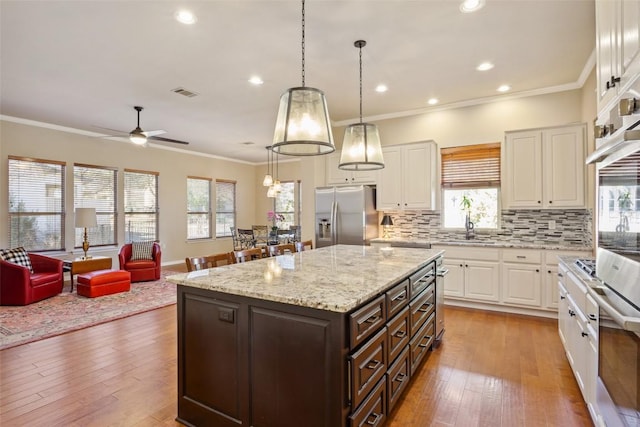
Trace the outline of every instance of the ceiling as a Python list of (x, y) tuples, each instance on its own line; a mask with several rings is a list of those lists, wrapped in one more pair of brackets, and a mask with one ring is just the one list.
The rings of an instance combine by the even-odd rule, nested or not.
[[(271, 144), (280, 93), (301, 84), (301, 2), (297, 0), (139, 1), (0, 1), (0, 115), (27, 119), (104, 134), (106, 127), (128, 132), (136, 126), (135, 104), (142, 106), (141, 127), (145, 130), (166, 129), (164, 137), (191, 142), (188, 146), (164, 145), (252, 162), (266, 161), (265, 146)], [(306, 85), (325, 91), (332, 121), (339, 125), (357, 121), (359, 113), (358, 50), (352, 45), (358, 38), (368, 41), (363, 50), (363, 112), (365, 120), (406, 115), (498, 96), (497, 86), (508, 83), (512, 88), (505, 96), (578, 87), (590, 62), (595, 43), (594, 0), (535, 0), (487, 0), (485, 7), (474, 13), (460, 13), (458, 0), (405, 1), (401, 0), (306, 0)], [(173, 18), (179, 8), (190, 9), (198, 19), (194, 25), (183, 25)], [(199, 94), (191, 99), (171, 91), (179, 86)], [(481, 72), (474, 68), (485, 60), (496, 64), (492, 70)], [(259, 75), (265, 83), (257, 87), (248, 83), (249, 77)], [(387, 93), (377, 93), (374, 88), (381, 83), (388, 85)], [(441, 100), (435, 108), (426, 103), (431, 96)], [(341, 145), (342, 135), (334, 135), (337, 144)]]

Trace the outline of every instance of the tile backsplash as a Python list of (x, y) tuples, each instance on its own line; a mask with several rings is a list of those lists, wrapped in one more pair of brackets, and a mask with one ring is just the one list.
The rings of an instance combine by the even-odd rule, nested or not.
[[(474, 240), (483, 241), (503, 241), (513, 243), (542, 244), (554, 244), (572, 246), (592, 246), (593, 242), (592, 229), (593, 214), (591, 209), (555, 209), (551, 210), (502, 210), (500, 218), (500, 228), (496, 230), (476, 230)], [(437, 211), (387, 211), (392, 217), (394, 225), (390, 231), (392, 237), (437, 241), (465, 241), (465, 230), (446, 230), (441, 228), (441, 213)], [(549, 229), (550, 220), (555, 222), (555, 229)]]

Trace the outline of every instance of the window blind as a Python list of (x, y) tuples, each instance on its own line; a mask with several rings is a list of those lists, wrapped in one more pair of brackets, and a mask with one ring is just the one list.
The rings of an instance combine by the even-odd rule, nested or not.
[(125, 242), (158, 240), (158, 173), (125, 169), (124, 174), (124, 196), (125, 218)]
[(210, 200), (211, 190), (211, 178), (187, 177), (187, 239), (198, 239), (211, 238), (211, 204)]
[[(92, 247), (100, 246), (113, 245), (117, 244), (117, 168), (78, 164), (74, 164), (74, 208), (89, 207), (96, 208), (98, 226), (87, 230)], [(75, 233), (75, 248), (82, 247), (84, 229), (76, 228)]]
[(8, 208), (9, 230), (9, 247), (13, 248), (21, 246), (30, 251), (64, 250), (65, 196), (65, 163), (63, 162), (8, 156), (8, 181), (9, 203)]
[(236, 206), (235, 199), (236, 181), (216, 180), (216, 237), (232, 236), (231, 227), (235, 227)]
[(441, 179), (442, 187), (447, 188), (477, 188), (496, 187), (500, 186), (500, 143), (490, 143), (488, 144), (483, 144), (446, 148), (441, 149)]

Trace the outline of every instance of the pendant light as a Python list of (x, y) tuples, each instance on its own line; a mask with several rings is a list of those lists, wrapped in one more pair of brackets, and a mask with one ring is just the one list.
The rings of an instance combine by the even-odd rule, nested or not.
[(263, 186), (268, 187), (272, 185), (273, 183), (273, 178), (271, 174), (271, 159), (270, 161), (271, 155), (271, 148), (272, 147), (268, 146), (266, 147), (268, 156), (267, 159), (267, 172), (263, 180)]
[(362, 122), (362, 47), (366, 46), (366, 41), (362, 40), (354, 41), (354, 46), (359, 49), (360, 93), (360, 123), (349, 125), (345, 130), (339, 166), (339, 169), (355, 171), (362, 170), (372, 170), (384, 168), (384, 163), (379, 134), (376, 125)]
[(282, 187), (281, 183), (279, 179), (279, 168), (278, 155), (276, 152), (275, 173), (275, 178), (273, 184), (273, 188), (276, 195), (280, 193), (282, 191)]
[(305, 86), (305, 0), (302, 1), (302, 86), (291, 88), (281, 95), (275, 129), (272, 150), (277, 153), (286, 155), (307, 156), (329, 154), (335, 150), (326, 100), (322, 90)]

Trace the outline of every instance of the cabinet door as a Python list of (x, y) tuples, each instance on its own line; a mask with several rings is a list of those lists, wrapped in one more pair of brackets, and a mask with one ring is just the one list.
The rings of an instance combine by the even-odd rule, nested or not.
[(558, 308), (558, 329), (560, 338), (566, 353), (568, 347), (567, 338), (568, 331), (569, 313), (568, 301), (567, 296), (567, 292), (565, 288), (562, 283), (559, 277), (557, 284), (559, 297)]
[(617, 37), (616, 32), (617, 10), (619, 6), (618, 1), (595, 1), (596, 15), (596, 27), (597, 83), (597, 98), (599, 111), (610, 101), (617, 95), (617, 91), (618, 85), (612, 88), (607, 88), (607, 82), (609, 82), (612, 76), (619, 77), (618, 60), (616, 54)]
[(433, 209), (435, 204), (435, 178), (436, 174), (435, 167), (435, 148), (434, 144), (424, 143), (422, 144), (412, 144), (404, 147), (402, 166), (403, 186), (403, 193), (402, 209)]
[(540, 307), (541, 303), (541, 279), (540, 266), (528, 264), (518, 264), (504, 263), (502, 269), (503, 269), (502, 284), (502, 294), (503, 302), (507, 303), (530, 306)]
[(444, 284), (444, 295), (447, 297), (464, 297), (464, 261), (452, 259), (445, 258), (442, 265), (450, 271), (445, 277)]
[(620, 3), (620, 19), (619, 42), (620, 46), (619, 50), (620, 62), (621, 85), (625, 85), (629, 79), (635, 76), (640, 70), (640, 2), (637, 0), (622, 0)]
[(543, 135), (543, 144), (544, 160), (543, 164), (544, 196), (543, 205), (549, 208), (572, 207), (584, 207), (585, 191), (585, 167), (584, 163), (585, 151), (584, 126), (580, 125), (544, 130)]
[(352, 172), (348, 171), (342, 170), (338, 167), (340, 160), (341, 153), (335, 152), (326, 156), (326, 181), (327, 185), (334, 185), (347, 184), (351, 183)]
[(474, 261), (464, 261), (465, 289), (465, 297), (481, 300), (492, 301), (499, 301), (500, 278), (499, 269), (499, 264), (496, 262)]
[(547, 266), (545, 270), (543, 281), (544, 303), (545, 308), (558, 309), (559, 305), (558, 273), (558, 266)]
[(505, 207), (542, 207), (542, 156), (541, 131), (527, 131), (507, 134), (505, 146), (505, 162), (504, 187), (507, 198)]
[(402, 176), (402, 152), (400, 147), (394, 146), (382, 148), (385, 164), (385, 168), (378, 171), (377, 187), (376, 191), (377, 205), (377, 210), (401, 210)]

